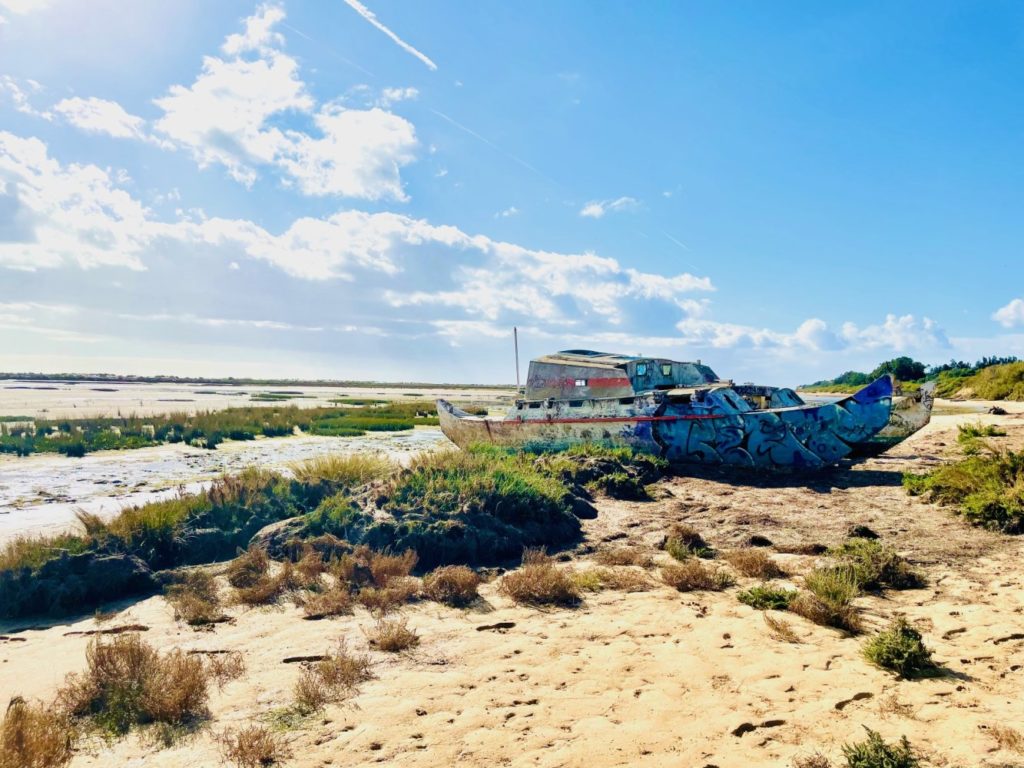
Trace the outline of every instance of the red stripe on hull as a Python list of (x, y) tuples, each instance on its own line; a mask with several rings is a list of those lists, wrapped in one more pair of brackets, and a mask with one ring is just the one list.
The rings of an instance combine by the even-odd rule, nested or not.
[(504, 421), (493, 423), (522, 425), (535, 424), (556, 424), (602, 422), (644, 422), (675, 421), (719, 419), (726, 418), (726, 415), (691, 415), (687, 416), (659, 416), (655, 417), (641, 416), (631, 417), (627, 416), (617, 417), (600, 417), (545, 419), (534, 419), (530, 420), (520, 418), (516, 420)]

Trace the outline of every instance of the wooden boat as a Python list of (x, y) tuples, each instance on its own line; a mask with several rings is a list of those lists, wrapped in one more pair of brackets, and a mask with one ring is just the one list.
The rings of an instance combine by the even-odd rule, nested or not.
[(792, 389), (732, 384), (701, 363), (619, 355), (583, 350), (569, 350), (532, 360), (524, 398), (516, 401), (503, 419), (473, 416), (442, 400), (437, 401), (441, 430), (460, 448), (476, 443), (557, 449), (584, 442), (630, 447), (675, 461), (731, 465), (768, 469), (814, 469), (833, 464), (848, 456), (880, 453), (924, 426), (931, 416), (931, 391), (893, 408), (893, 377), (884, 375), (852, 395), (830, 402), (806, 403)]

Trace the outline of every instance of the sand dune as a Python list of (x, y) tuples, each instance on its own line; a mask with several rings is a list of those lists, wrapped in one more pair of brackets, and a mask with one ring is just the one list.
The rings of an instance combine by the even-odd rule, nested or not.
[[(936, 462), (956, 444), (950, 415), (889, 454), (852, 470), (836, 470), (807, 486), (782, 480), (746, 484), (713, 472), (664, 480), (660, 499), (649, 503), (602, 500), (570, 565), (588, 568), (592, 551), (609, 543), (639, 547), (665, 559), (655, 548), (668, 524), (679, 520), (696, 526), (716, 549), (742, 545), (755, 533), (784, 549), (799, 544), (837, 544), (853, 524), (867, 524), (921, 568), (930, 582), (926, 588), (858, 598), (868, 628), (879, 628), (899, 612), (920, 628), (946, 676), (904, 682), (862, 660), (862, 641), (785, 614), (801, 642), (775, 640), (760, 613), (736, 601), (736, 590), (757, 583), (749, 578), (723, 593), (678, 593), (662, 585), (641, 593), (606, 592), (589, 595), (581, 608), (541, 611), (512, 605), (491, 583), (482, 587), (483, 604), (464, 611), (421, 602), (403, 611), (423, 640), (415, 650), (397, 655), (371, 651), (376, 676), (351, 699), (287, 732), (295, 766), (365, 765), (442, 766), (789, 766), (794, 757), (820, 750), (837, 762), (843, 743), (863, 738), (865, 725), (891, 740), (905, 734), (930, 766), (1024, 766), (1024, 756), (997, 747), (990, 726), (1024, 727), (1024, 577), (1020, 569), (1024, 540), (972, 528), (946, 510), (908, 497), (899, 485), (899, 472)], [(163, 598), (155, 597), (128, 607), (102, 627), (136, 623), (149, 627), (144, 636), (160, 648), (241, 649), (248, 673), (212, 696), (210, 727), (169, 749), (157, 749), (137, 735), (112, 745), (94, 741), (73, 760), (73, 766), (161, 766), (180, 768), (220, 764), (211, 735), (227, 726), (248, 723), (288, 704), (299, 667), (281, 662), (287, 656), (321, 653), (340, 637), (362, 649), (374, 620), (360, 607), (354, 616), (309, 623), (295, 607), (231, 611), (234, 620), (205, 633), (176, 623)], [(8, 625), (0, 642), (0, 694), (49, 698), (65, 674), (83, 668), (86, 637), (66, 633), (101, 627), (91, 617), (21, 632)], [(984, 417), (1007, 426), (1007, 445), (1024, 446), (1024, 416)], [(796, 576), (814, 566), (815, 556), (774, 554)]]

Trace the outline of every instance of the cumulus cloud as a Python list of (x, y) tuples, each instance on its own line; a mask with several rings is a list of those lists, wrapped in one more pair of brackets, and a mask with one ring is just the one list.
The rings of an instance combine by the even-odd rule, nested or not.
[(142, 254), (155, 239), (167, 231), (167, 227), (153, 219), (149, 210), (117, 186), (116, 174), (93, 165), (61, 165), (49, 156), (46, 145), (38, 139), (20, 137), (0, 130), (0, 266), (26, 270), (55, 267), (69, 262), (83, 267), (114, 266), (143, 269)]
[(632, 197), (625, 196), (614, 199), (587, 202), (578, 214), (583, 217), (599, 219), (610, 212), (619, 212), (636, 210), (639, 206), (639, 201)]
[(1024, 326), (1024, 299), (1018, 298), (1014, 298), (1010, 302), (993, 313), (992, 318), (1001, 325), (1006, 328), (1013, 328), (1019, 326)]
[(71, 124), (87, 132), (100, 133), (117, 138), (146, 139), (145, 119), (128, 113), (118, 102), (92, 97), (86, 99), (76, 97), (62, 100), (52, 108)]
[(717, 348), (797, 349), (819, 352), (843, 350), (887, 350), (900, 353), (950, 349), (951, 345), (944, 331), (932, 320), (926, 317), (919, 319), (911, 315), (897, 316), (889, 313), (883, 323), (861, 327), (851, 322), (844, 323), (838, 332), (831, 330), (825, 321), (815, 318), (804, 320), (793, 333), (692, 317), (685, 318), (676, 325), (686, 345)]
[(414, 100), (418, 98), (419, 94), (418, 88), (410, 87), (400, 88), (390, 87), (382, 90), (376, 101), (377, 106), (386, 108), (396, 103), (407, 100)]
[[(405, 200), (399, 169), (414, 160), (417, 143), (413, 124), (379, 106), (365, 110), (351, 109), (338, 102), (318, 105), (300, 76), (298, 62), (282, 50), (283, 37), (273, 29), (285, 18), (284, 10), (274, 5), (263, 5), (244, 22), (244, 32), (229, 36), (221, 47), (223, 57), (205, 56), (200, 74), (190, 86), (176, 85), (154, 102), (164, 113), (154, 124), (155, 129), (173, 143), (190, 151), (200, 166), (221, 165), (238, 181), (250, 187), (256, 180), (260, 167), (272, 167), (281, 172), (286, 183), (311, 196), (341, 195), (356, 198)], [(312, 119), (315, 133), (281, 126), (289, 117), (304, 116)], [(416, 90), (394, 88), (383, 91), (381, 101), (388, 103), (415, 96)]]

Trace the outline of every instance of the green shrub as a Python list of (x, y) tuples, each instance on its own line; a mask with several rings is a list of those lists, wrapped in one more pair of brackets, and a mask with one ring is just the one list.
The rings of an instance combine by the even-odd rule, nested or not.
[(905, 736), (901, 740), (898, 745), (888, 745), (877, 732), (865, 727), (868, 736), (865, 741), (844, 745), (842, 749), (848, 768), (917, 768), (920, 764)]
[(922, 587), (925, 581), (923, 576), (911, 568), (907, 561), (890, 548), (875, 540), (855, 537), (847, 540), (844, 544), (831, 550), (831, 554), (848, 564), (852, 569), (855, 582), (860, 589), (873, 590), (889, 587), (896, 589), (909, 589)]
[(791, 602), (797, 593), (793, 590), (775, 588), (768, 585), (759, 585), (741, 592), (737, 596), (740, 602), (760, 610), (787, 610)]
[(683, 524), (675, 524), (669, 530), (662, 546), (664, 550), (676, 560), (683, 561), (693, 556), (708, 558), (714, 557), (714, 552), (696, 529), (691, 526)]
[(957, 440), (961, 443), (966, 443), (976, 439), (988, 437), (997, 437), (1006, 436), (1007, 432), (994, 425), (978, 422), (974, 424), (962, 424), (958, 425), (958, 431)]
[(931, 658), (931, 651), (923, 644), (921, 634), (907, 623), (906, 619), (900, 616), (893, 621), (888, 628), (878, 633), (864, 645), (863, 654), (867, 660), (878, 666), (891, 671), (904, 678), (914, 678), (932, 675), (937, 669)]
[(851, 632), (860, 631), (861, 621), (851, 601), (860, 593), (852, 567), (818, 567), (805, 576), (805, 584), (807, 591), (800, 592), (790, 601), (789, 610), (820, 625), (833, 627)]
[(903, 485), (911, 495), (919, 495), (937, 503), (956, 506), (959, 512), (972, 522), (1003, 530), (1008, 533), (1024, 533), (1024, 452), (990, 450), (982, 454), (969, 456), (962, 460), (939, 467), (930, 473), (921, 475), (904, 474)]
[(378, 512), (372, 519), (363, 513), (359, 523), (366, 522), (361, 541), (375, 549), (414, 550), (419, 556), (422, 568), (448, 564), (497, 563), (529, 547), (562, 545), (578, 539), (581, 524), (573, 513), (573, 495), (561, 481), (540, 471), (526, 455), (471, 451), (427, 454), (414, 460), (409, 469), (383, 480), (375, 495)]

